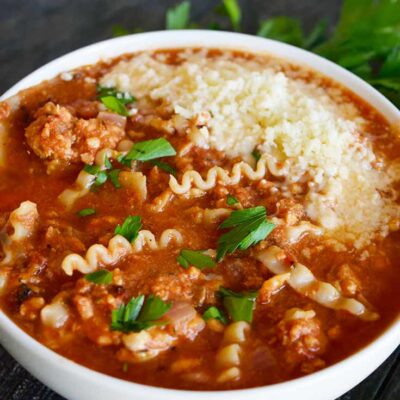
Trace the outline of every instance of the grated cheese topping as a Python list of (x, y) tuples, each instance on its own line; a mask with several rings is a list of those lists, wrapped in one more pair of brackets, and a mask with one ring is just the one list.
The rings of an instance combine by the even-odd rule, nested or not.
[(326, 233), (344, 241), (350, 240), (358, 247), (362, 247), (377, 235), (386, 236), (394, 221), (400, 219), (400, 207), (395, 201), (395, 194), (391, 187), (399, 175), (399, 165), (377, 158), (367, 137), (367, 125), (356, 106), (343, 97), (339, 89), (321, 87), (318, 83), (295, 79), (273, 68), (260, 57), (251, 60), (232, 56), (228, 51), (219, 56), (209, 57), (203, 52), (186, 51), (181, 53), (182, 63), (169, 65), (160, 54), (142, 53), (113, 67), (101, 80), (101, 85), (117, 87), (120, 91), (128, 91), (137, 97), (156, 104), (162, 104), (170, 108), (171, 112), (187, 120), (196, 121), (207, 115), (212, 116), (196, 133), (188, 132), (188, 137), (197, 145), (225, 152), (230, 157), (240, 157), (248, 162), (254, 162), (251, 154), (256, 146), (262, 153), (269, 154), (275, 167), (271, 169), (271, 174), (284, 177), (287, 189), (296, 182), (308, 183), (308, 190), (304, 197), (305, 208), (309, 218), (323, 228)]

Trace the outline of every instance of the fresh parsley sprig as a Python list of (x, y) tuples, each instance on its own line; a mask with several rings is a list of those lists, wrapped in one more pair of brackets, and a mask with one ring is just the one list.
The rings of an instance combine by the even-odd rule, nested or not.
[(230, 254), (237, 250), (244, 250), (256, 244), (270, 234), (275, 227), (274, 224), (266, 219), (266, 209), (262, 206), (258, 206), (256, 207), (233, 211), (229, 217), (220, 225), (219, 229), (227, 229), (231, 228), (231, 230), (220, 237), (218, 241), (217, 254), (216, 260), (218, 261), (222, 260), (226, 254)]
[(235, 292), (229, 289), (221, 287), (217, 293), (222, 299), (223, 304), (225, 309), (228, 313), (233, 322), (239, 321), (252, 322), (253, 316), (253, 311), (255, 307), (255, 302), (258, 295), (258, 291), (250, 292)]
[(118, 308), (112, 311), (111, 322), (111, 329), (128, 333), (133, 331), (136, 332), (147, 329), (152, 326), (159, 325), (164, 325), (168, 323), (167, 321), (160, 320), (172, 306), (172, 303), (167, 303), (157, 296), (152, 295), (148, 295), (146, 299), (144, 295), (140, 295), (132, 298), (126, 305), (123, 304)]
[(207, 255), (202, 251), (198, 250), (198, 251), (186, 249), (182, 249), (177, 259), (178, 262), (182, 267), (187, 268), (192, 265), (200, 269), (209, 268), (213, 268), (216, 266), (216, 262), (211, 257)]

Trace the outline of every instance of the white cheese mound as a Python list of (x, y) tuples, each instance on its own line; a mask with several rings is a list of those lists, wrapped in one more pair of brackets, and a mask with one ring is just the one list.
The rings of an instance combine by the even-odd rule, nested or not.
[(384, 236), (388, 233), (388, 226), (400, 217), (399, 207), (394, 201), (392, 196), (385, 197), (382, 193), (388, 193), (388, 189), (398, 175), (387, 166), (377, 169), (378, 161), (369, 143), (358, 134), (364, 131), (366, 124), (355, 106), (344, 99), (338, 89), (329, 89), (298, 79), (294, 79), (263, 64), (261, 57), (258, 61), (231, 57), (228, 52), (222, 56), (209, 58), (202, 53), (186, 52), (182, 63), (175, 65), (167, 65), (162, 57), (155, 56), (150, 53), (142, 53), (128, 61), (122, 61), (101, 79), (101, 85), (114, 86), (123, 91), (127, 91), (138, 97), (167, 105), (177, 114), (187, 119), (197, 118), (205, 112), (209, 112), (211, 117), (202, 133), (207, 146), (224, 152), (231, 157), (240, 157), (252, 163), (251, 153), (257, 145), (262, 153), (269, 154), (279, 169), (279, 174), (285, 176), (287, 184), (305, 181), (309, 183), (309, 190), (304, 200), (308, 216), (329, 234), (344, 240), (352, 239), (357, 247), (363, 246), (377, 234)]

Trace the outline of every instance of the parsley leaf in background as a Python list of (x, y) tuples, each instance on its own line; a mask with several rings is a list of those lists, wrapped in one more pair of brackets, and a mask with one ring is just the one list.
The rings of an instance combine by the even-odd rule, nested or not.
[(223, 304), (230, 317), (234, 322), (239, 321), (243, 321), (251, 323), (253, 318), (253, 311), (255, 307), (255, 303), (258, 293), (259, 292), (245, 292), (239, 293), (223, 287), (220, 287), (219, 291), (217, 292), (222, 299)]
[(308, 49), (311, 49), (323, 41), (327, 27), (327, 21), (320, 21), (308, 35), (305, 34), (299, 20), (295, 18), (282, 16), (270, 18), (262, 22), (257, 34), (259, 36), (265, 37)]
[(190, 21), (190, 1), (185, 1), (168, 10), (166, 16), (166, 29), (168, 30), (185, 29), (189, 27)]
[(398, 52), (400, 41), (400, 0), (344, 0), (340, 19), (332, 37), (326, 42), (316, 48), (315, 52), (339, 64), (365, 79), (393, 101), (400, 108), (400, 64)]
[(112, 28), (112, 33), (113, 37), (118, 37), (127, 35), (131, 33), (128, 29), (121, 25), (114, 25)]
[(293, 18), (282, 16), (270, 18), (262, 23), (257, 33), (258, 36), (266, 37), (277, 40), (285, 42), (297, 46), (302, 46), (304, 40), (303, 33), (299, 20)]
[(143, 32), (143, 29), (139, 28), (135, 28), (131, 30), (128, 29), (121, 25), (114, 25), (112, 28), (112, 36), (114, 37), (118, 37), (136, 33), (140, 33)]
[(253, 246), (270, 234), (275, 227), (274, 224), (266, 219), (266, 209), (262, 206), (258, 206), (256, 207), (233, 211), (227, 219), (218, 227), (221, 229), (233, 228), (230, 231), (222, 235), (218, 240), (217, 255), (216, 260), (220, 261), (224, 258), (226, 254), (230, 254), (237, 250), (245, 250), (252, 246)]
[(177, 259), (178, 263), (185, 268), (187, 268), (191, 265), (200, 269), (208, 268), (212, 268), (216, 266), (216, 262), (209, 256), (202, 251), (198, 250), (199, 251), (184, 249), (180, 251), (180, 253)]
[(165, 325), (168, 321), (158, 321), (173, 305), (170, 303), (166, 303), (160, 298), (158, 296), (150, 295), (145, 299), (145, 295), (140, 295), (130, 300), (127, 305), (122, 304), (120, 307), (112, 311), (111, 325), (111, 329), (121, 331), (125, 333), (134, 331), (137, 332), (156, 325)]
[(139, 232), (142, 227), (141, 217), (139, 216), (128, 216), (125, 220), (121, 226), (118, 224), (115, 230), (115, 234), (117, 234), (121, 235), (127, 239), (130, 242), (137, 238)]
[[(241, 10), (237, 0), (222, 0), (221, 4), (216, 8), (217, 13), (228, 16), (233, 29), (238, 32), (241, 30)], [(215, 29), (215, 25), (214, 28), (212, 29)]]

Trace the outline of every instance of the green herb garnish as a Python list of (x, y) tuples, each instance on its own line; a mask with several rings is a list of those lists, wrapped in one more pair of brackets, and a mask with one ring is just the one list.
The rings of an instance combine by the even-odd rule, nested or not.
[(126, 238), (129, 242), (131, 242), (136, 239), (140, 230), (142, 226), (141, 217), (139, 216), (128, 216), (125, 220), (121, 226), (118, 224), (115, 230), (115, 234), (117, 234), (121, 235)]
[(217, 293), (222, 297), (222, 302), (232, 321), (243, 321), (251, 323), (253, 316), (253, 311), (255, 307), (255, 301), (259, 292), (244, 292), (240, 293), (221, 287)]
[(130, 161), (134, 160), (141, 161), (147, 161), (163, 157), (173, 156), (176, 155), (176, 151), (168, 141), (164, 138), (160, 138), (152, 140), (144, 141), (135, 143), (129, 152), (123, 157), (122, 161)]
[(158, 160), (151, 160), (150, 162), (154, 165), (168, 173), (176, 177), (177, 173), (176, 169), (169, 164)]
[(166, 29), (170, 30), (181, 29), (185, 29), (189, 27), (190, 21), (190, 1), (185, 1), (168, 10), (166, 16)]
[(210, 319), (215, 319), (219, 321), (224, 324), (227, 324), (227, 319), (224, 313), (216, 307), (214, 306), (210, 306), (203, 314), (203, 318), (206, 322), (207, 321)]
[(96, 165), (85, 165), (84, 170), (86, 172), (90, 174), (95, 176), (96, 178), (94, 182), (94, 185), (99, 186), (103, 184), (107, 181), (107, 173), (104, 169), (103, 171), (100, 166)]
[(104, 159), (104, 165), (106, 168), (107, 169), (112, 169), (112, 165), (110, 160), (109, 157), (105, 156)]
[(125, 333), (133, 331), (140, 331), (156, 325), (163, 325), (167, 323), (167, 321), (158, 321), (171, 307), (172, 303), (165, 303), (159, 296), (149, 295), (146, 300), (144, 294), (131, 299), (127, 305), (122, 305), (117, 309), (112, 311), (112, 316), (111, 329), (121, 331)]
[(106, 171), (112, 168), (111, 160), (105, 155), (104, 162), (104, 166), (106, 170), (100, 168), (102, 167), (95, 165), (85, 165), (84, 170), (85, 171), (90, 174), (96, 176), (94, 183), (95, 186), (101, 186), (110, 178), (111, 181), (116, 188), (120, 188), (121, 186), (120, 182), (119, 182), (118, 178), (120, 171), (119, 169), (114, 169), (109, 172)]
[(111, 87), (104, 87), (98, 86), (97, 91), (99, 100), (110, 110), (116, 113), (124, 116), (128, 116), (128, 110), (125, 105), (134, 102), (136, 99), (128, 93), (124, 92), (118, 92), (115, 88)]
[(85, 275), (85, 279), (90, 282), (92, 282), (98, 284), (110, 284), (112, 281), (113, 276), (112, 272), (104, 269), (103, 269), (98, 270), (98, 271)]
[(236, 204), (239, 203), (238, 199), (235, 197), (231, 195), (228, 195), (226, 201), (227, 205), (231, 206)]
[(122, 171), (119, 169), (114, 169), (108, 173), (108, 176), (113, 184), (116, 188), (120, 188), (121, 186), (121, 185), (118, 178), (119, 174)]
[(254, 149), (251, 154), (256, 161), (258, 162), (261, 158), (262, 155), (260, 151), (256, 149)]
[(81, 217), (85, 217), (87, 216), (94, 215), (96, 212), (96, 210), (92, 208), (84, 208), (86, 209), (82, 209), (77, 212), (77, 215)]
[(131, 95), (127, 92), (121, 92), (116, 89), (117, 88), (111, 87), (107, 87), (97, 86), (97, 95), (100, 100), (103, 97), (114, 97), (120, 101), (123, 105), (128, 104), (133, 102), (136, 101), (135, 97)]
[(257, 207), (233, 211), (227, 219), (218, 227), (222, 229), (228, 228), (232, 228), (229, 232), (222, 235), (218, 240), (217, 255), (216, 259), (219, 261), (223, 259), (226, 254), (230, 254), (237, 250), (244, 250), (256, 244), (270, 234), (275, 227), (274, 224), (266, 219), (266, 209), (262, 206), (257, 206)]
[(178, 262), (182, 267), (187, 268), (191, 265), (196, 267), (200, 269), (208, 268), (212, 268), (216, 266), (216, 262), (209, 256), (202, 251), (198, 251), (185, 249), (180, 251), (180, 253), (177, 259)]
[(128, 110), (124, 104), (119, 100), (115, 97), (111, 96), (105, 96), (100, 98), (100, 101), (110, 110), (114, 112), (123, 116), (128, 116)]

